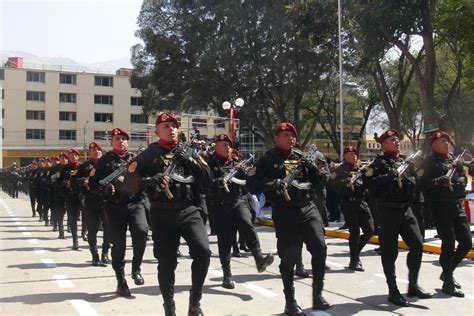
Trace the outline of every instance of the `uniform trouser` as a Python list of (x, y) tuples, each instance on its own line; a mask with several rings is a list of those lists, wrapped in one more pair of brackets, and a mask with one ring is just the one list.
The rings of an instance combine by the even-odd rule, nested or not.
[(83, 223), (87, 223), (87, 235), (89, 246), (91, 251), (97, 252), (97, 233), (98, 233), (101, 221), (104, 223), (103, 228), (103, 234), (102, 253), (108, 253), (110, 246), (110, 242), (109, 231), (105, 222), (104, 208), (104, 204), (101, 199), (92, 198), (85, 196), (85, 204), (83, 216)]
[(424, 242), (425, 234), (425, 230), (424, 211), (424, 202), (413, 202), (411, 206), (413, 213), (417, 220), (419, 227), (421, 235)]
[(116, 272), (120, 272), (124, 270), (125, 264), (126, 238), (127, 226), (129, 227), (131, 235), (133, 251), (132, 268), (132, 272), (139, 272), (146, 246), (148, 228), (147, 224), (145, 207), (142, 200), (126, 203), (105, 203), (105, 230), (109, 230), (112, 247), (111, 255), (112, 259), (112, 267)]
[[(455, 269), (472, 247), (472, 241), (470, 229), (470, 225), (468, 220), (461, 201), (461, 202), (434, 202), (430, 203), (434, 221), (437, 229), (438, 234), (442, 242), (440, 259), (439, 260), (443, 270), (445, 277), (450, 277)], [(455, 241), (458, 241), (458, 246), (455, 250)]]
[[(344, 210), (344, 214), (346, 214), (346, 222), (348, 226), (350, 234), (349, 239), (350, 256), (351, 262), (356, 263), (359, 259), (359, 255), (364, 246), (366, 245), (374, 233), (374, 224), (372, 216), (366, 202), (362, 201), (356, 201), (352, 202), (344, 202), (340, 205)], [(360, 237), (360, 229), (362, 229), (363, 235)]]
[(77, 242), (78, 220), (81, 205), (79, 200), (76, 195), (68, 195), (65, 200), (66, 204), (67, 219), (67, 223), (71, 231), (73, 242)]
[(48, 211), (50, 207), (50, 202), (48, 198), (49, 194), (47, 189), (39, 189), (38, 192), (38, 212), (42, 217), (43, 220), (46, 220), (48, 217)]
[(324, 226), (329, 226), (328, 216), (327, 212), (328, 213), (325, 201), (325, 197), (322, 195), (318, 195), (316, 199), (315, 200), (315, 204), (319, 213), (320, 213)]
[(29, 190), (29, 195), (32, 212), (33, 215), (37, 214), (36, 213), (36, 209), (37, 195), (36, 191), (37, 192), (36, 188), (35, 188), (30, 185)]
[(239, 239), (241, 237), (254, 256), (259, 255), (261, 252), (259, 239), (256, 231), (252, 223), (252, 215), (250, 211), (246, 200), (238, 199), (234, 204), (222, 206), (216, 206), (215, 209), (216, 228), (220, 262), (223, 267), (229, 267), (231, 258), (231, 249), (236, 237), (235, 232), (239, 230)]
[(324, 229), (321, 217), (314, 203), (308, 205), (303, 207), (285, 207), (272, 205), (272, 217), (275, 224), (275, 228), (277, 240), (277, 249), (281, 262), (279, 267), (285, 291), (291, 291), (294, 287), (294, 268), (300, 257), (302, 242), (306, 244), (307, 249), (311, 255), (311, 262), (313, 274), (313, 286), (322, 286), (325, 273), (325, 266), (327, 250), (324, 237)]
[(190, 206), (180, 210), (151, 208), (151, 215), (154, 245), (154, 255), (158, 260), (158, 278), (160, 290), (165, 304), (172, 304), (174, 295), (175, 271), (177, 263), (176, 253), (179, 245), (179, 236), (182, 236), (186, 241), (188, 245), (190, 255), (193, 260), (191, 267), (192, 279), (192, 283), (191, 290), (193, 294), (198, 296), (202, 293), (202, 289), (207, 273), (210, 261), (210, 251), (207, 233), (198, 208), (194, 206)]
[(54, 196), (52, 208), (52, 217), (53, 225), (57, 225), (59, 232), (64, 232), (64, 216), (66, 212), (65, 202), (65, 198), (61, 196), (60, 197), (58, 193), (55, 193)]
[(381, 258), (384, 272), (389, 289), (393, 290), (397, 289), (395, 269), (395, 264), (398, 254), (398, 235), (400, 234), (403, 240), (410, 249), (407, 256), (407, 264), (409, 272), (409, 280), (411, 284), (416, 284), (421, 263), (423, 248), (422, 238), (417, 221), (410, 207), (406, 206), (402, 208), (398, 208), (386, 207), (379, 205), (378, 210), (381, 231), (380, 232), (382, 252), (381, 253)]

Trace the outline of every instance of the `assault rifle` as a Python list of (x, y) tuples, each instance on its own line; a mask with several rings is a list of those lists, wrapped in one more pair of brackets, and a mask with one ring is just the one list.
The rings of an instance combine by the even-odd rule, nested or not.
[(368, 168), (372, 165), (375, 160), (376, 159), (371, 159), (370, 161), (364, 164), (360, 167), (358, 171), (353, 174), (348, 184), (352, 191), (355, 191), (354, 185), (356, 182)]
[[(179, 165), (179, 162), (175, 155), (166, 169), (163, 173), (158, 173), (152, 177), (146, 178), (143, 180), (153, 182), (153, 180), (158, 181), (162, 179), (162, 177), (167, 176), (176, 181), (182, 183), (193, 183), (195, 178), (191, 175), (187, 177), (184, 177), (177, 174), (175, 172), (176, 167)], [(178, 145), (175, 150), (179, 149), (180, 150), (188, 153), (193, 150), (193, 143), (199, 136), (199, 132), (195, 132), (192, 136), (189, 142), (180, 141)], [(173, 195), (168, 186), (162, 188), (158, 185), (158, 189), (162, 190), (169, 199), (173, 199)]]
[(456, 168), (456, 167), (460, 160), (461, 162), (466, 152), (466, 149), (464, 149), (463, 152), (454, 159), (451, 167), (446, 174), (446, 175), (449, 179), (449, 181), (448, 186), (451, 191), (453, 191), (453, 185), (452, 181), (451, 181), (454, 175)]
[[(292, 168), (286, 177), (280, 181), (281, 188), (280, 191), (286, 201), (290, 201), (291, 199), (290, 195), (289, 195), (287, 187), (291, 185), (300, 189), (308, 190), (310, 187), (310, 183), (300, 183), (295, 180), (296, 176), (300, 173), (302, 169), (302, 165), (298, 164)], [(316, 158), (316, 153), (319, 151), (316, 145), (312, 144), (309, 149), (307, 154), (303, 158), (304, 160), (313, 162)]]
[(228, 185), (229, 181), (231, 181), (237, 184), (241, 185), (245, 185), (246, 180), (243, 180), (235, 178), (235, 175), (238, 173), (239, 169), (245, 170), (245, 169), (249, 163), (253, 160), (254, 156), (252, 153), (249, 158), (241, 162), (236, 166), (231, 169), (223, 178), (222, 184), (224, 189), (226, 192), (230, 192)]
[(126, 165), (122, 166), (121, 166), (115, 170), (110, 174), (104, 178), (99, 181), (99, 184), (102, 186), (106, 186), (113, 182), (113, 181), (117, 179), (124, 174), (127, 170), (128, 166)]
[(405, 159), (403, 162), (397, 169), (398, 177), (397, 175), (396, 180), (400, 189), (403, 187), (402, 181), (401, 181), (404, 174), (412, 163), (413, 163), (414, 159), (422, 154), (422, 152), (423, 151), (419, 150), (417, 152), (412, 154), (406, 158)]

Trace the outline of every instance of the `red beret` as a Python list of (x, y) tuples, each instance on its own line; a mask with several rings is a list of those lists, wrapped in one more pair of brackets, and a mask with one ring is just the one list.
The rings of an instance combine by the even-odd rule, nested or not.
[(74, 153), (80, 156), (80, 152), (76, 149), (75, 148), (71, 148), (68, 150), (68, 154), (70, 154)]
[(297, 136), (297, 131), (294, 125), (290, 123), (286, 122), (283, 122), (278, 124), (276, 129), (276, 133), (284, 131), (289, 131), (294, 133), (295, 137)]
[(52, 156), (50, 159), (50, 161), (54, 161), (52, 160), (57, 161), (60, 159), (56, 156)]
[(430, 140), (430, 144), (434, 144), (432, 143), (438, 139), (443, 138), (444, 138), (448, 140), (448, 142), (452, 143), (452, 140), (450, 136), (447, 132), (443, 131), (437, 131), (437, 132), (432, 135), (431, 134)]
[(400, 136), (399, 132), (395, 129), (389, 129), (379, 136), (378, 141), (380, 143), (384, 143), (382, 142), (390, 137), (395, 136), (397, 136), (399, 139), (400, 137)]
[(59, 157), (64, 156), (62, 157), (68, 158), (68, 156), (66, 152), (61, 152), (59, 155)]
[(103, 150), (100, 144), (99, 144), (95, 142), (91, 142), (89, 145), (89, 150), (93, 148), (97, 148), (102, 151), (103, 151)]
[(127, 140), (131, 139), (130, 138), (129, 134), (123, 129), (121, 128), (114, 128), (112, 131), (112, 137), (117, 135), (121, 135), (126, 136)]
[(353, 153), (357, 154), (357, 150), (356, 147), (349, 145), (351, 146), (346, 146), (343, 151), (344, 154), (350, 152), (355, 152)]
[(164, 113), (159, 114), (157, 118), (156, 119), (155, 124), (156, 126), (161, 123), (170, 122), (174, 123), (178, 129), (180, 126), (177, 120), (174, 115), (170, 114), (172, 113), (162, 112)]
[(216, 143), (220, 141), (225, 141), (229, 143), (231, 147), (233, 147), (233, 143), (229, 136), (225, 134), (219, 134), (221, 135), (217, 135), (215, 141)]
[(38, 162), (44, 162), (45, 160), (45, 158), (41, 157), (39, 159), (38, 157)]

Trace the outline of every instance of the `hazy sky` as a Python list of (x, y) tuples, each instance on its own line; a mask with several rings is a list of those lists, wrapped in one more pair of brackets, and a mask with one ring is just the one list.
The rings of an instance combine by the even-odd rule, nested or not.
[(79, 62), (91, 63), (120, 58), (130, 57), (130, 48), (140, 41), (134, 34), (138, 27), (136, 23), (140, 11), (142, 0), (0, 0), (1, 20), (1, 38), (0, 49), (5, 50), (23, 51), (44, 57), (67, 57)]

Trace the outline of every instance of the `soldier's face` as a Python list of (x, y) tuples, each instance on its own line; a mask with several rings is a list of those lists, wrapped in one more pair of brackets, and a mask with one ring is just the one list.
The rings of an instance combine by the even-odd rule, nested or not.
[(432, 147), (433, 151), (436, 153), (445, 155), (448, 154), (449, 150), (449, 141), (445, 138), (439, 138), (433, 142)]
[(282, 131), (277, 133), (274, 139), (277, 146), (285, 150), (292, 150), (294, 147), (296, 143), (296, 137), (294, 133), (289, 131)]
[(354, 152), (348, 152), (344, 154), (344, 160), (348, 163), (354, 165), (357, 161), (357, 154)]
[(114, 135), (111, 142), (112, 146), (113, 149), (121, 151), (128, 150), (128, 141), (126, 136), (122, 135)]
[(79, 155), (78, 155), (75, 153), (71, 153), (68, 155), (68, 159), (70, 163), (75, 163), (79, 161)]
[(401, 152), (399, 150), (399, 138), (396, 136), (391, 136), (383, 141), (382, 145), (382, 149), (386, 152), (397, 153)]
[(231, 155), (232, 149), (232, 148), (228, 142), (226, 141), (220, 141), (216, 143), (215, 150), (218, 155), (223, 157), (227, 158)]
[(155, 133), (158, 137), (159, 138), (169, 142), (176, 141), (178, 140), (178, 129), (176, 125), (172, 122), (163, 122), (165, 123), (161, 123), (156, 126)]
[(59, 159), (60, 164), (63, 165), (64, 165), (68, 164), (68, 158), (64, 156), (60, 156)]
[(89, 149), (89, 154), (90, 158), (95, 159), (100, 159), (102, 156), (102, 151), (96, 147)]

